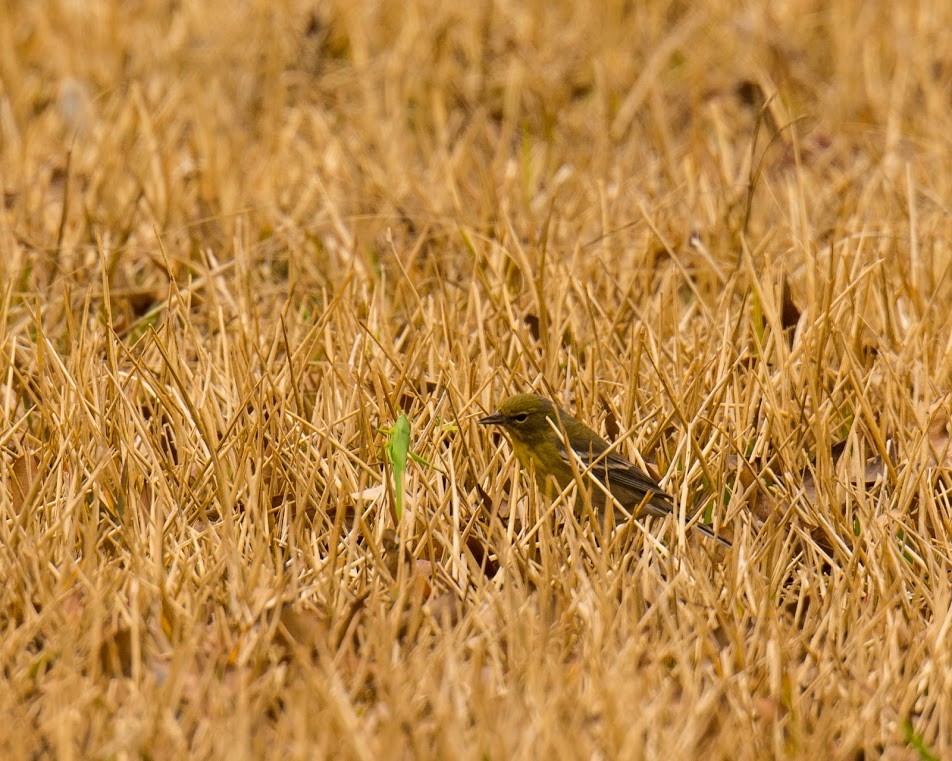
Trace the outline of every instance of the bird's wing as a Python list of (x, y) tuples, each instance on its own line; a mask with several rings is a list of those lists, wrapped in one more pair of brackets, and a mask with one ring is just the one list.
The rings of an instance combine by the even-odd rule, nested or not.
[[(643, 490), (648, 493), (668, 496), (661, 487), (656, 480), (636, 466), (623, 456), (615, 452), (611, 452), (601, 461), (607, 474), (608, 483), (617, 483), (629, 488)], [(601, 465), (596, 465), (597, 470)]]
[[(648, 496), (648, 501), (643, 508), (644, 513), (662, 517), (675, 513), (673, 500), (654, 479), (616, 451), (605, 453), (611, 445), (601, 439), (596, 439), (586, 451), (573, 450), (579, 462), (574, 463), (576, 468), (580, 463), (591, 470), (593, 475), (617, 494), (618, 487), (639, 496), (639, 501)], [(733, 546), (729, 540), (715, 533), (711, 527), (699, 522), (693, 525), (698, 531), (728, 547)], [(564, 452), (561, 456), (568, 462), (569, 456)], [(637, 505), (623, 505), (628, 509)]]
[[(586, 468), (591, 468), (591, 474), (610, 488), (615, 487), (632, 492), (652, 496), (645, 510), (658, 515), (666, 515), (672, 511), (671, 498), (652, 477), (647, 474), (622, 455), (614, 451), (604, 454), (610, 445), (601, 439), (584, 451), (572, 450)], [(567, 454), (563, 454), (563, 458), (568, 459)]]
[(611, 452), (607, 455), (593, 468), (593, 472), (605, 483), (611, 486), (617, 485), (625, 489), (644, 493), (652, 497), (644, 509), (648, 512), (660, 515), (666, 515), (672, 511), (673, 505), (670, 497), (653, 478), (636, 466), (623, 456), (615, 452)]

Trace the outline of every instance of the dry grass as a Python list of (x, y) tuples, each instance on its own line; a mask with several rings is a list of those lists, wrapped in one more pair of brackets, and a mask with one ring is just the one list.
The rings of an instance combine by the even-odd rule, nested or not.
[[(952, 407), (952, 61), (946, 44), (952, 9), (948, 2), (626, 3), (399, 3), (6, 1), (0, 16), (0, 410), (0, 624), (3, 628), (0, 751), (2, 758), (874, 758), (952, 758), (952, 489), (949, 418)], [(686, 510), (699, 503), (736, 543), (729, 551), (658, 520), (603, 538), (529, 492), (504, 444), (473, 423), (507, 393), (531, 388), (550, 394), (654, 464)], [(396, 524), (382, 431), (404, 410), (413, 424), (413, 449), (433, 466), (409, 465), (406, 516)]]

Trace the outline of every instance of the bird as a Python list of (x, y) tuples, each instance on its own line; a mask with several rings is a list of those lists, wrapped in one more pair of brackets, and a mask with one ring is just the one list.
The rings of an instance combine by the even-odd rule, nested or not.
[[(609, 443), (585, 424), (546, 398), (536, 394), (522, 393), (510, 397), (503, 401), (496, 412), (479, 420), (479, 425), (500, 427), (510, 438), (514, 453), (523, 468), (533, 473), (541, 491), (548, 496), (555, 496), (575, 481), (576, 475), (585, 473), (600, 482), (603, 492), (606, 488), (622, 507), (636, 513), (636, 517), (650, 515), (662, 517), (676, 514), (673, 499), (655, 480), (611, 447)], [(695, 523), (694, 529), (730, 548), (732, 543), (705, 524)], [(567, 440), (576, 458), (574, 464), (565, 446)]]

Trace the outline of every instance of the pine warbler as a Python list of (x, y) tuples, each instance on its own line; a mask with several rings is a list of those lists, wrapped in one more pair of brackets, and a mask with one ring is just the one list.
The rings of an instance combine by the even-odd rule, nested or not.
[[(643, 515), (667, 516), (675, 513), (673, 501), (657, 482), (616, 451), (609, 451), (610, 444), (583, 423), (543, 397), (532, 394), (518, 394), (504, 401), (497, 412), (479, 420), (480, 425), (499, 425), (511, 439), (513, 450), (522, 467), (533, 473), (541, 491), (548, 496), (555, 496), (575, 480), (576, 475), (595, 478), (602, 486), (593, 488), (592, 503), (600, 520), (603, 515), (598, 506), (607, 503), (606, 488), (622, 507), (638, 516)], [(731, 543), (704, 524), (694, 523), (697, 530), (729, 547)], [(566, 440), (569, 444), (576, 458), (573, 464), (565, 446)]]

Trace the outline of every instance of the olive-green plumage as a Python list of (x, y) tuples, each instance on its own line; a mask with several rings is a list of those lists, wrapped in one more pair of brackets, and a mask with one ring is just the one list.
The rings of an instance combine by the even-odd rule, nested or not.
[[(611, 445), (586, 425), (543, 397), (532, 394), (519, 394), (504, 400), (497, 412), (480, 420), (479, 424), (500, 426), (509, 436), (516, 456), (522, 466), (533, 473), (541, 491), (548, 496), (555, 496), (575, 480), (575, 474), (586, 470), (606, 488), (622, 507), (639, 515), (665, 516), (674, 513), (674, 503), (657, 482), (616, 451), (608, 451)], [(607, 500), (598, 498), (604, 493), (599, 489), (592, 489), (592, 504), (601, 519), (601, 507)], [(698, 530), (728, 546), (730, 542), (716, 534), (706, 525), (694, 524)], [(566, 450), (566, 440), (578, 459), (573, 462)]]

